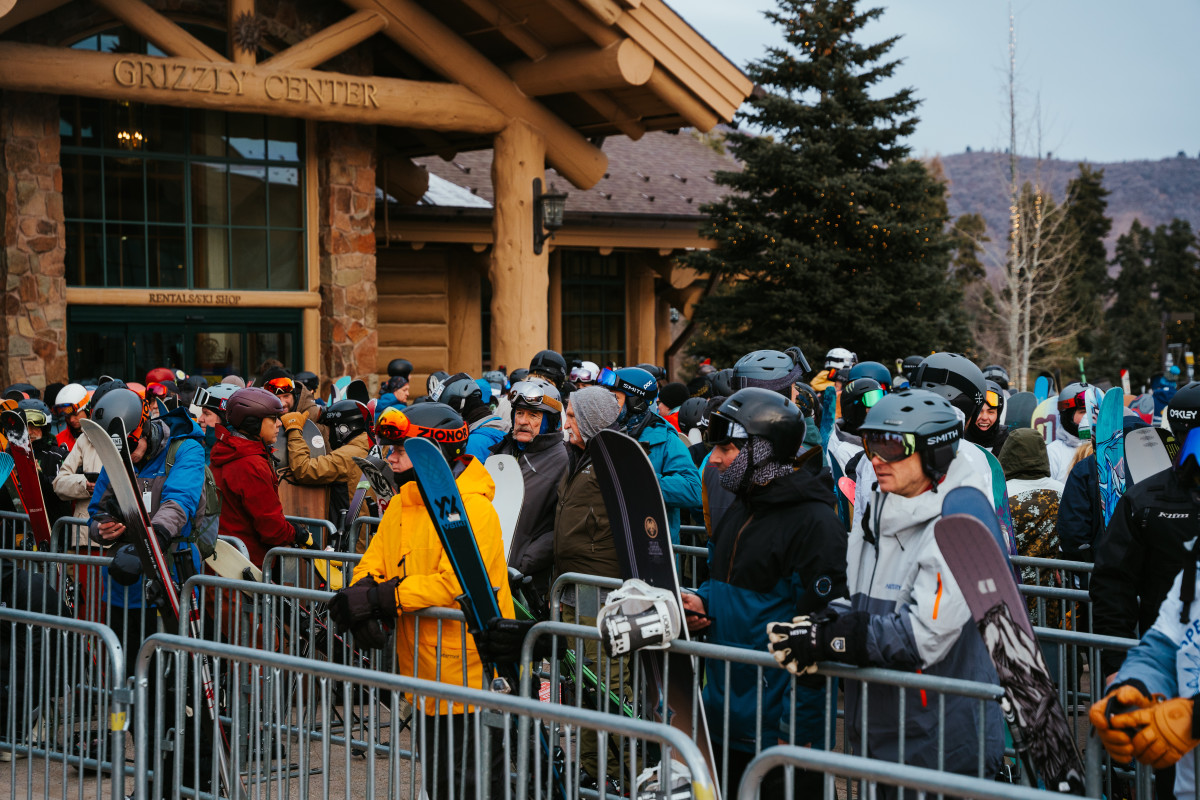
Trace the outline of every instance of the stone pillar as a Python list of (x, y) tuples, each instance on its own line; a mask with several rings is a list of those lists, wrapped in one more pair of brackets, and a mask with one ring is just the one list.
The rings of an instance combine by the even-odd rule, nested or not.
[(58, 98), (52, 95), (5, 92), (0, 100), (0, 226), (0, 272), (4, 279), (4, 325), (0, 330), (0, 384), (27, 382), (39, 387), (67, 380), (65, 279), (64, 274), (65, 234), (60, 156)]
[(489, 278), (492, 284), (491, 319), (491, 363), (496, 370), (502, 365), (507, 371), (527, 366), (532, 356), (548, 345), (547, 306), (549, 247), (544, 248), (541, 256), (533, 253), (533, 179), (538, 178), (544, 182), (545, 145), (541, 135), (524, 122), (514, 121), (495, 137), (492, 177), (495, 200), (493, 223), (494, 242), (489, 265)]
[(321, 377), (334, 380), (346, 374), (364, 380), (374, 395), (378, 388), (377, 359), (378, 343), (376, 301), (375, 180), (375, 127), (343, 124), (321, 124), (318, 129), (319, 234), (321, 314)]

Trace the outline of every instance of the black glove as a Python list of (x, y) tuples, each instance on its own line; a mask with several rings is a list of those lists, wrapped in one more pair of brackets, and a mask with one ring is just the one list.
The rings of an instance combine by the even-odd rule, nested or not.
[(293, 541), (297, 548), (311, 548), (313, 544), (313, 539), (310, 532), (306, 527), (294, 524), (293, 529), (294, 537)]
[[(471, 630), (482, 662), (490, 664), (511, 664), (520, 662), (522, 646), (529, 632), (538, 621), (534, 620), (519, 620), (503, 618), (493, 618), (488, 623), (488, 629), (484, 631)], [(553, 636), (539, 636), (533, 650), (533, 661), (539, 661), (552, 656), (554, 642), (558, 639), (558, 652), (560, 659), (568, 647), (565, 638)]]
[(173, 538), (170, 530), (164, 525), (160, 523), (153, 523), (152, 525), (154, 534), (158, 540), (160, 546), (164, 553), (168, 552)]
[(869, 615), (865, 612), (848, 612), (840, 615), (828, 607), (817, 614), (795, 617), (791, 623), (768, 623), (768, 651), (794, 675), (813, 671), (817, 662), (825, 660), (842, 662), (860, 666), (866, 665), (866, 637)]
[(331, 619), (337, 624), (339, 631), (351, 630), (359, 644), (371, 648), (379, 648), (384, 646), (399, 614), (395, 595), (400, 579), (394, 578), (381, 584), (369, 577), (335, 593), (328, 605)]

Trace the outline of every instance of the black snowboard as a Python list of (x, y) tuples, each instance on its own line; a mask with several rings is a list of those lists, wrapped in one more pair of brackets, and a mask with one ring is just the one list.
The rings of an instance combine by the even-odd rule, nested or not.
[[(638, 441), (617, 431), (604, 430), (587, 444), (613, 532), (624, 580), (639, 579), (652, 586), (673, 592), (680, 609), (680, 618), (685, 620), (665, 505), (653, 467)], [(664, 663), (662, 651), (640, 651), (638, 657), (643, 668), (650, 677), (651, 705), (662, 722), (664, 704), (666, 709), (665, 721), (695, 740), (706, 759), (714, 787), (719, 774), (709, 738), (704, 706), (700, 698), (696, 664), (693, 658), (681, 655), (669, 655), (670, 686), (663, 686)], [(693, 720), (692, 707), (698, 708), (699, 720)], [(685, 624), (681, 634), (688, 639), (687, 629)]]
[(1004, 710), (1015, 745), (1027, 769), (1042, 780), (1046, 789), (1073, 794), (1083, 794), (1083, 770), (1079, 752), (1051, 677), (1007, 561), (991, 533), (977, 518), (963, 514), (944, 516), (934, 525), (937, 544), (967, 602), (1006, 695)]

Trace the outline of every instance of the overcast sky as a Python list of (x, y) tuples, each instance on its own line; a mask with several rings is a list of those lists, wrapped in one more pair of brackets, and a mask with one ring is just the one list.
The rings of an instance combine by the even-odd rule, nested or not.
[[(1196, 57), (1200, 22), (1200, 0), (1015, 0), (1019, 99), (1027, 130), (1017, 150), (1031, 155), (1037, 148), (1032, 119), (1040, 103), (1043, 150), (1063, 158), (1098, 162), (1173, 157), (1181, 150), (1200, 157), (1200, 61)], [(889, 88), (914, 87), (922, 103), (918, 111), (921, 121), (910, 142), (915, 155), (949, 154), (973, 149), (1004, 149), (1008, 140), (1005, 93), (1008, 50), (1008, 1), (999, 0), (863, 0), (858, 8), (885, 7), (881, 19), (864, 32), (868, 44), (895, 35), (903, 36), (891, 53), (903, 62)], [(766, 20), (762, 12), (777, 5), (773, 0), (667, 0), (678, 13), (740, 67), (761, 56), (765, 47), (782, 44), (781, 30)]]

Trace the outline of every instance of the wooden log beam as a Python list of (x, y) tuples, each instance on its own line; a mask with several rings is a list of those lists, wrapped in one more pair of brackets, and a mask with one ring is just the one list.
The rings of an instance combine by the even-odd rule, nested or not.
[(209, 62), (228, 62), (224, 57), (198, 40), (174, 22), (139, 0), (93, 0), (96, 4), (110, 12), (115, 17), (169, 55)]
[(701, 132), (706, 132), (712, 129), (721, 119), (705, 104), (701, 102), (678, 81), (657, 64), (646, 86), (665, 103), (675, 110), (696, 129)]
[(7, 5), (8, 9), (5, 14), (0, 14), (0, 35), (29, 20), (45, 14), (66, 4), (70, 0), (23, 0), (19, 3), (14, 4), (11, 0), (4, 0), (0, 6)]
[(387, 21), (382, 15), (372, 11), (359, 11), (266, 60), (263, 64), (275, 69), (307, 69), (314, 68), (360, 43), (386, 27)]
[(57, 94), (70, 94), (166, 105), (266, 114), (318, 120), (485, 134), (502, 130), (507, 122), (501, 113), (463, 86), (306, 70), (281, 71), (191, 60), (71, 50), (0, 41), (0, 88)]
[(376, 172), (379, 186), (399, 203), (409, 205), (415, 204), (427, 192), (429, 183), (429, 174), (426, 169), (417, 165), (407, 158), (381, 155), (379, 159), (379, 166)]
[(388, 17), (388, 25), (384, 33), (425, 64), (472, 91), (513, 120), (523, 120), (539, 131), (544, 140), (547, 157), (560, 174), (580, 188), (590, 188), (601, 179), (607, 168), (607, 156), (562, 120), (523, 93), (504, 72), (431, 14), (412, 0), (343, 0), (357, 10), (376, 10)]
[(654, 68), (654, 61), (645, 50), (629, 39), (621, 39), (603, 48), (573, 48), (550, 53), (539, 61), (526, 61), (510, 64), (504, 69), (521, 90), (530, 96), (538, 96), (580, 91), (613, 89), (642, 85), (649, 80)]
[(492, 286), (491, 351), (493, 368), (503, 365), (509, 369), (525, 365), (534, 353), (548, 346), (547, 308), (548, 274), (548, 247), (539, 256), (533, 252), (533, 179), (544, 179), (545, 148), (539, 132), (517, 119), (495, 137), (492, 180), (495, 195), (492, 225), (494, 245), (490, 253), (489, 278)]
[(0, 0), (0, 17), (4, 17), (12, 11), (16, 3), (16, 0)]
[(228, 50), (233, 56), (234, 63), (245, 65), (252, 65), (256, 63), (257, 55), (255, 49), (245, 50), (238, 45), (234, 34), (238, 27), (239, 21), (244, 18), (252, 18), (255, 12), (255, 0), (227, 0), (227, 27), (229, 42)]
[(514, 44), (532, 59), (536, 60), (545, 56), (549, 50), (525, 28), (524, 20), (515, 18), (490, 0), (461, 0), (464, 4), (478, 15), (508, 40)]

